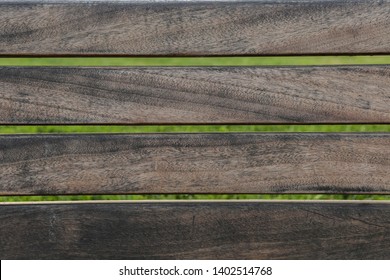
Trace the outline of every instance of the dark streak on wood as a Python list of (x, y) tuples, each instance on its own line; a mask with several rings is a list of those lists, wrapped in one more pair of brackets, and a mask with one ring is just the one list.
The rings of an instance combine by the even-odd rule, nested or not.
[(388, 203), (377, 203), (359, 202), (355, 203), (279, 202), (176, 202), (123, 203), (27, 205), (0, 205), (0, 259), (7, 259), (390, 259), (390, 208)]
[(383, 133), (371, 134), (343, 134), (317, 133), (309, 134), (301, 133), (283, 134), (230, 133), (226, 134), (158, 134), (108, 135), (0, 135), (0, 195), (88, 194), (127, 193), (386, 193), (390, 193), (390, 134)]
[(380, 66), (278, 67), (168, 67), (84, 68), (34, 67), (0, 67), (0, 123), (5, 124), (130, 124), (253, 123), (390, 123), (390, 66)]
[(0, 55), (18, 55), (31, 56), (79, 55), (166, 56), (261, 55), (340, 54), (381, 54), (390, 52), (390, 19), (390, 2), (386, 0), (378, 1), (374, 0), (346, 1), (335, 0), (317, 1), (288, 0), (268, 1), (161, 1), (152, 2), (144, 1), (99, 2), (53, 1), (15, 1), (1, 2), (0, 7)]

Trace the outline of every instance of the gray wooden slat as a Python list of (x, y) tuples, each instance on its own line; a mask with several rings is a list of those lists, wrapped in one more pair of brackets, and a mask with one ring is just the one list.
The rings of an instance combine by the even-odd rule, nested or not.
[(324, 133), (230, 133), (222, 134), (133, 134), (35, 135), (0, 135), (0, 195), (9, 195), (144, 193), (384, 193), (390, 194), (390, 133), (348, 133), (344, 134)]
[(390, 259), (390, 203), (349, 202), (225, 202), (155, 202), (133, 203), (88, 203), (25, 205), (0, 205), (0, 259), (6, 259)]
[(311, 0), (207, 1), (103, 1), (41, 1), (9, 0), (0, 2), (0, 55), (32, 56), (79, 55), (167, 56), (272, 55), (320, 54), (381, 54), (390, 52), (390, 2), (386, 0), (327, 0), (323, 1)]
[(390, 65), (377, 66), (277, 67), (130, 67), (120, 68), (98, 67), (91, 68), (45, 67), (0, 67), (0, 124), (173, 124), (272, 123), (390, 123)]

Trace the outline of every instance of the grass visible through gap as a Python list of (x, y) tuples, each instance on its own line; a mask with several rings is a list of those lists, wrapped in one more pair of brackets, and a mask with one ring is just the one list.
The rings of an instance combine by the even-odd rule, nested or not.
[(51, 58), (0, 58), (0, 66), (114, 66), (202, 66), (238, 66), (283, 65), (287, 66), (300, 65), (336, 65), (343, 64), (347, 65), (366, 64), (390, 64), (390, 56), (302, 56), (298, 57), (195, 57), (149, 58), (143, 58), (103, 57)]

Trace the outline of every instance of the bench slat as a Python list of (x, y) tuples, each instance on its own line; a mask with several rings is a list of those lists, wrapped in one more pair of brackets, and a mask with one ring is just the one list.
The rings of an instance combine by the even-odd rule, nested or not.
[(344, 134), (312, 133), (230, 133), (212, 134), (113, 134), (57, 135), (0, 135), (0, 195), (78, 194), (155, 193), (384, 193), (390, 194), (390, 134), (382, 133), (368, 134), (348, 133)]
[(390, 259), (390, 203), (348, 202), (224, 202), (152, 202), (130, 203), (88, 203), (21, 205), (0, 205), (0, 259), (6, 259)]
[(278, 67), (137, 67), (115, 68), (99, 67), (89, 68), (45, 67), (0, 67), (0, 124), (170, 124), (275, 123), (390, 123), (390, 65), (378, 66)]
[(8, 0), (0, 2), (0, 55), (46, 55), (50, 56), (63, 55), (92, 55), (167, 56), (274, 55), (318, 54), (381, 54), (390, 52), (390, 2), (370, 0), (350, 1), (331, 0), (321, 1), (296, 0), (222, 1), (120, 1), (116, 3), (112, 1), (75, 1)]

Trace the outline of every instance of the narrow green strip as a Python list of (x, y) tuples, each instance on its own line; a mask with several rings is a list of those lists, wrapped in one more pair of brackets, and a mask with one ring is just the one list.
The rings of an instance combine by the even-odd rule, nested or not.
[(0, 126), (0, 134), (11, 134), (18, 133), (22, 134), (49, 133), (157, 133), (176, 132), (190, 133), (209, 132), (390, 132), (390, 125), (205, 125), (193, 126), (187, 125), (179, 126), (175, 125), (161, 126), (81, 126), (62, 126)]
[(162, 58), (135, 58), (113, 57), (97, 57), (39, 58), (0, 58), (0, 66), (245, 66), (268, 65), (324, 65), (347, 64), (390, 64), (390, 56), (384, 55), (382, 56), (312, 56), (290, 57), (186, 57), (170, 58), (166, 57)]

